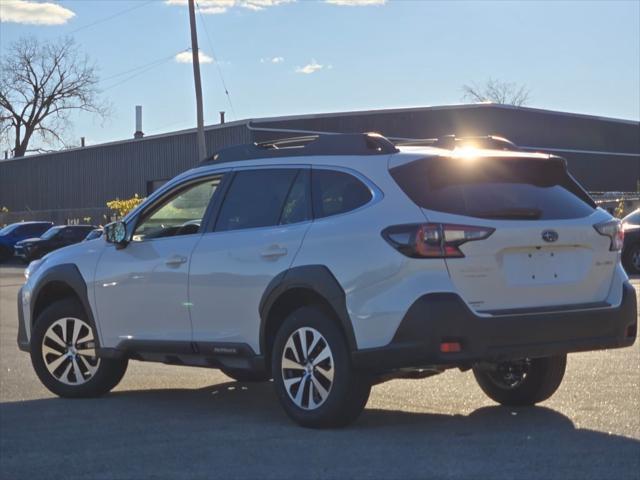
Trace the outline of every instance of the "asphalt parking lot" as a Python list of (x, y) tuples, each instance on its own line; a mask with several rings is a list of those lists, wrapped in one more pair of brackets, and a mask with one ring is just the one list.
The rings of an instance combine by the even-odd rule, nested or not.
[(450, 372), (426, 380), (396, 380), (374, 387), (365, 412), (351, 428), (332, 431), (310, 431), (293, 425), (279, 407), (270, 383), (248, 384), (233, 382), (219, 371), (131, 362), (126, 377), (113, 393), (101, 399), (66, 400), (56, 398), (39, 384), (28, 356), (17, 349), (16, 293), (22, 282), (22, 267), (0, 265), (0, 479), (40, 478), (256, 478), (443, 478), (640, 479), (640, 343), (626, 349), (570, 355), (565, 381), (552, 399), (535, 408), (517, 409), (499, 407), (483, 395), (470, 373)]

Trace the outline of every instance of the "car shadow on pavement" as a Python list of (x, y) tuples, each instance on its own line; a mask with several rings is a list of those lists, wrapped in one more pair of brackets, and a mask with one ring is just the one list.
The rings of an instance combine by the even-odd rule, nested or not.
[(287, 418), (278, 404), (271, 383), (249, 383), (229, 382), (195, 390), (177, 389), (118, 391), (99, 399), (68, 400), (55, 398), (0, 404), (0, 478), (45, 477), (64, 470), (66, 478), (87, 477), (96, 478), (209, 477), (214, 470), (217, 477), (272, 478), (300, 477), (300, 468), (304, 468), (306, 478), (367, 476), (373, 478), (409, 478), (431, 476), (454, 478), (634, 478), (640, 470), (640, 441), (634, 439), (581, 428), (558, 411), (543, 407), (513, 409), (496, 406), (482, 407), (466, 415), (456, 415), (377, 409), (367, 409), (353, 426), (336, 430), (311, 430), (298, 427)]

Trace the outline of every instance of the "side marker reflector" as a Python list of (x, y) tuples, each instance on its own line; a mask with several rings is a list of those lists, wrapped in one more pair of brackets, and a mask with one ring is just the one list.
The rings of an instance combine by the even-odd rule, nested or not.
[(461, 345), (459, 342), (442, 342), (440, 345), (440, 351), (443, 353), (454, 353), (459, 352), (462, 350)]

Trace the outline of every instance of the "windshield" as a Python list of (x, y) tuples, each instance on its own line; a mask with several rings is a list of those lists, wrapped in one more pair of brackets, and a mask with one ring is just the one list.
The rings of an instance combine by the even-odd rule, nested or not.
[(640, 225), (640, 210), (636, 210), (622, 219), (623, 223), (631, 225)]
[(4, 228), (0, 229), (0, 235), (6, 235), (10, 233), (17, 228), (17, 225), (16, 224), (12, 224), (12, 225), (5, 226)]
[(41, 237), (43, 239), (47, 240), (52, 238), (63, 228), (59, 226), (57, 227), (53, 227), (47, 230)]

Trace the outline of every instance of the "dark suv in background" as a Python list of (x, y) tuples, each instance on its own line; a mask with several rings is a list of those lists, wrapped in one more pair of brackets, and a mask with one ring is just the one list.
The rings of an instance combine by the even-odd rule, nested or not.
[(622, 252), (622, 263), (628, 274), (640, 275), (640, 209), (637, 209), (622, 219), (622, 223), (624, 232), (624, 244)]
[(46, 222), (36, 221), (34, 222), (24, 222), (11, 224), (6, 226), (0, 230), (0, 262), (8, 259), (13, 256), (15, 244), (24, 239), (34, 237), (38, 237), (54, 225), (52, 222)]
[(15, 244), (15, 255), (22, 259), (26, 263), (39, 258), (50, 252), (66, 246), (81, 242), (86, 237), (89, 232), (93, 231), (96, 227), (91, 225), (63, 225), (49, 228), (40, 238), (30, 238), (20, 241)]

